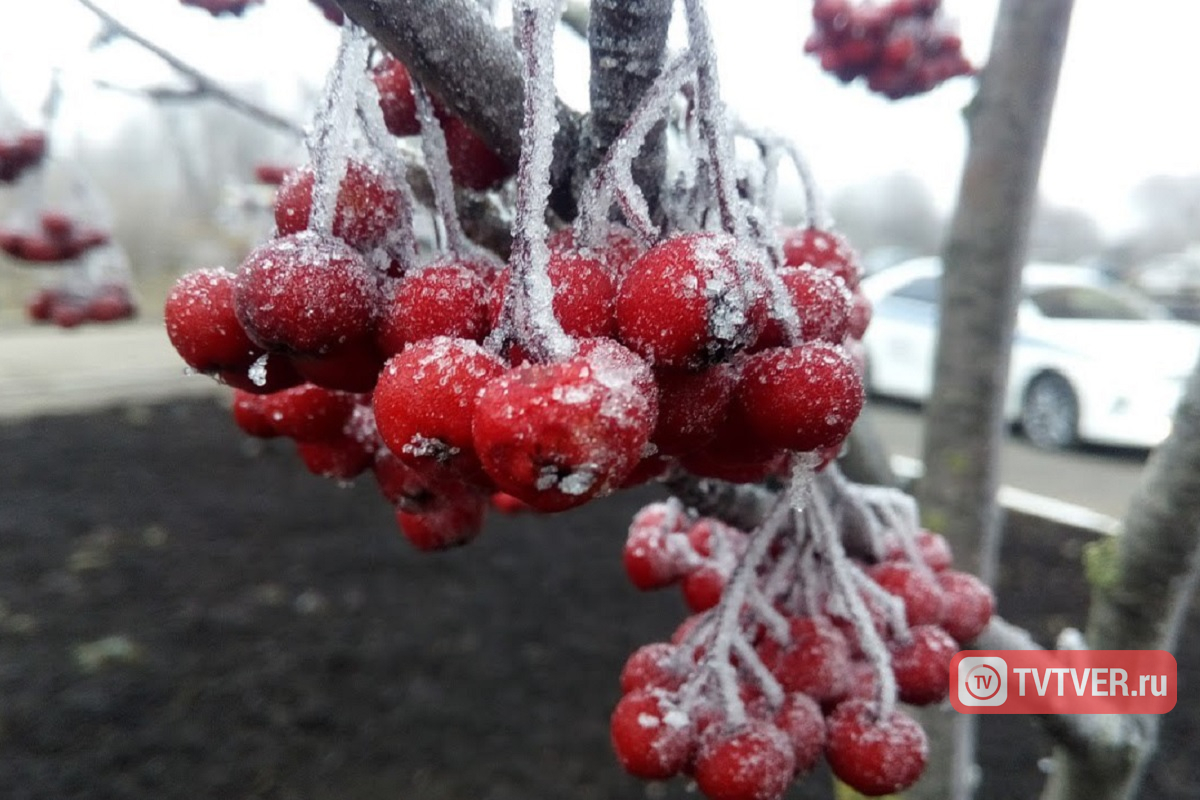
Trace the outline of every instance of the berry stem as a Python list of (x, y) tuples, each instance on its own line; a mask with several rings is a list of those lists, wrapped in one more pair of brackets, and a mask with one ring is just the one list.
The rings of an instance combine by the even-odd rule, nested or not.
[(309, 229), (327, 236), (332, 234), (337, 199), (346, 170), (349, 153), (349, 142), (346, 132), (355, 109), (357, 92), (351, 90), (353, 78), (363, 78), (369, 47), (369, 39), (364, 30), (356, 25), (348, 22), (343, 28), (335, 63), (330, 73), (325, 89), (322, 107), (316, 118), (311, 136), (306, 141), (314, 173)]
[(372, 80), (359, 81), (357, 114), (368, 145), (381, 155), (384, 171), (395, 187), (399, 201), (397, 224), (388, 232), (387, 249), (389, 255), (396, 259), (404, 272), (416, 266), (419, 250), (414, 225), (416, 199), (407, 178), (407, 165), (397, 151), (394, 140), (388, 132), (379, 103), (378, 89)]
[(436, 210), (445, 233), (447, 249), (451, 256), (461, 259), (470, 249), (458, 215), (445, 136), (442, 127), (435, 114), (432, 100), (422, 85), (414, 77), (411, 81), (411, 89), (420, 124), (422, 148), (429, 176)]
[(646, 91), (622, 129), (593, 171), (579, 201), (580, 213), (575, 223), (576, 241), (589, 246), (600, 245), (600, 234), (607, 220), (614, 191), (619, 195), (628, 221), (644, 246), (649, 246), (659, 235), (640, 190), (632, 176), (633, 163), (654, 126), (666, 115), (670, 101), (693, 76), (699, 63), (694, 51), (688, 50), (671, 61)]
[(555, 3), (551, 0), (516, 0), (514, 11), (522, 56), (522, 72), (524, 87), (521, 151), (517, 175), (516, 213), (510, 262), (512, 273), (502, 307), (501, 320), (488, 344), (499, 350), (504, 343), (495, 337), (513, 339), (525, 346), (536, 361), (545, 362), (564, 359), (574, 353), (575, 343), (563, 330), (553, 312), (553, 289), (548, 272), (549, 258), (545, 212), (550, 192), (550, 171), (553, 154), (554, 133), (559, 129), (555, 111), (552, 40)]
[(877, 679), (877, 697), (879, 701), (879, 719), (889, 719), (894, 709), (897, 698), (897, 689), (887, 648), (874, 625), (869, 612), (855, 585), (850, 562), (846, 554), (826, 497), (816, 484), (809, 486), (812, 529), (818, 551), (825, 560), (834, 590), (842, 600), (853, 624), (862, 649), (871, 663)]

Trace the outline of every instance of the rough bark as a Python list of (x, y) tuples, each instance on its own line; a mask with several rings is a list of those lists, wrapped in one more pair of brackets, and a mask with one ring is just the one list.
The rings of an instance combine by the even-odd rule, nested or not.
[[(497, 29), (475, 0), (338, 0), (347, 15), (374, 36), (379, 43), (404, 63), (411, 73), (452, 111), (470, 125), (514, 171), (520, 156), (523, 90), (521, 80), (520, 57), (510, 39)], [(569, 220), (576, 214), (571, 184), (575, 151), (579, 140), (579, 115), (558, 102), (559, 129), (555, 137), (551, 205), (560, 216)]]
[[(584, 120), (580, 145), (577, 152), (575, 170), (577, 183), (595, 167), (611, 143), (617, 138), (638, 102), (661, 72), (664, 63), (666, 40), (673, 7), (672, 0), (593, 0), (587, 29), (590, 54), (590, 112)], [(658, 207), (658, 196), (665, 164), (664, 127), (660, 124), (649, 134), (633, 169), (633, 175), (652, 210)]]
[[(926, 414), (938, 423), (926, 426), (924, 444), (925, 475), (917, 487), (925, 523), (948, 537), (962, 568), (976, 570), (987, 579), (1000, 525), (997, 501), (999, 448), (1003, 431), (1003, 404), (1011, 343), (1036, 189), (1072, 7), (1072, 0), (1003, 0), (999, 9), (989, 61), (980, 78), (978, 94), (968, 110), (969, 147), (955, 212), (943, 251), (942, 310), (934, 388)], [(913, 796), (964, 800), (973, 794), (972, 758), (953, 758), (952, 737), (970, 750), (970, 722), (957, 722), (944, 711), (922, 715), (932, 741), (930, 766)]]

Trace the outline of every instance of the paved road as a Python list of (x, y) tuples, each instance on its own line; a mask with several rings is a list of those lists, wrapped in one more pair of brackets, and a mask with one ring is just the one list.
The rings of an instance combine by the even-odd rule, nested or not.
[[(1116, 518), (1121, 517), (1135, 489), (1147, 456), (1146, 452), (1090, 447), (1063, 453), (1053, 453), (1038, 450), (1014, 435), (1006, 442), (1002, 455), (1002, 482), (1010, 486), (1077, 504)], [(916, 458), (920, 456), (924, 419), (919, 407), (873, 399), (867, 405), (881, 435), (893, 453)]]
[[(169, 344), (161, 325), (144, 321), (71, 330), (23, 326), (0, 329), (0, 418), (49, 413), (71, 413), (132, 398), (157, 399), (178, 396), (217, 395), (227, 391), (206, 377), (185, 374), (180, 361)], [(1018, 439), (1005, 445), (1002, 480), (1011, 486), (1077, 504), (1120, 518), (1133, 491), (1144, 461), (1145, 454), (1096, 449), (1064, 454), (1039, 452)], [(893, 453), (919, 457), (923, 424), (920, 411), (908, 406), (872, 400), (869, 410)]]

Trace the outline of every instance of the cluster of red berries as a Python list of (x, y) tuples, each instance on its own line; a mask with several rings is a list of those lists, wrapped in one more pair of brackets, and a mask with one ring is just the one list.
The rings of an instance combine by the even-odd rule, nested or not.
[(240, 17), (250, 5), (262, 4), (264, 0), (179, 0), (182, 5), (203, 9), (215, 17), (225, 15)]
[[(454, 184), (481, 191), (495, 187), (513, 174), (513, 170), (461, 119), (448, 111), (436, 98), (432, 98), (434, 112), (443, 130)], [(372, 78), (378, 90), (385, 123), (390, 133), (396, 136), (413, 136), (419, 134), (421, 129), (415, 101), (412, 92), (413, 86), (411, 76), (403, 63), (388, 54), (372, 69)]]
[(0, 229), (0, 250), (21, 261), (38, 264), (55, 264), (76, 259), (91, 249), (107, 245), (111, 239), (106, 231), (83, 225), (66, 213), (55, 211), (47, 211), (39, 214), (38, 229), (34, 231), (26, 231), (15, 229)]
[(39, 290), (26, 301), (26, 314), (31, 321), (52, 324), (62, 328), (72, 328), (87, 322), (107, 323), (131, 318), (136, 315), (136, 305), (127, 285), (115, 283), (103, 283), (80, 290), (68, 288), (44, 288)]
[[(716, 606), (730, 567), (747, 545), (748, 534), (716, 520), (689, 517), (672, 504), (658, 502), (643, 509), (633, 520), (623, 558), (633, 585), (647, 591), (680, 582), (695, 615), (684, 621), (670, 641), (645, 645), (630, 657), (621, 676), (622, 698), (612, 716), (611, 733), (618, 759), (632, 775), (660, 781), (681, 773), (693, 776), (702, 792), (714, 800), (767, 800), (781, 796), (794, 778), (812, 769), (823, 754), (837, 778), (867, 797), (900, 792), (918, 779), (927, 760), (924, 730), (907, 714), (897, 709), (881, 719), (876, 673), (844, 608), (835, 601), (807, 594), (803, 603), (788, 594), (775, 601), (775, 610), (786, 622), (785, 637), (763, 625), (744, 633), (747, 643), (782, 691), (772, 704), (744, 654), (723, 665), (714, 664)], [(949, 662), (960, 646), (976, 637), (990, 620), (995, 602), (989, 589), (972, 575), (951, 570), (950, 550), (941, 536), (924, 531), (916, 539), (921, 561), (910, 561), (898, 544), (879, 563), (861, 565), (878, 587), (904, 604), (904, 626), (895, 628), (885, 610), (866, 599), (875, 627), (887, 646), (900, 701), (917, 706), (939, 702), (947, 695)], [(736, 670), (738, 695), (747, 718), (734, 722), (726, 699), (708, 683), (717, 668)]]
[(0, 138), (0, 183), (12, 183), (17, 181), (24, 172), (39, 165), (45, 157), (47, 149), (46, 135), (39, 131), (28, 131), (11, 138)]
[(370, 259), (398, 219), (400, 199), (387, 177), (364, 161), (351, 160), (337, 197), (331, 238), (308, 231), (314, 180), (308, 167), (288, 175), (277, 192), (275, 215), (278, 237), (253, 250), (236, 275), (212, 269), (181, 278), (167, 302), (166, 319), (171, 341), (189, 365), (248, 392), (273, 392), (306, 382), (335, 391), (371, 393), (380, 437), (392, 454), (442, 493), (477, 505), (498, 489), (541, 511), (560, 511), (660, 474), (676, 460), (699, 474), (753, 481), (779, 468), (787, 451), (837, 448), (863, 405), (862, 377), (841, 342), (861, 336), (868, 313), (845, 283), (857, 284), (857, 270), (839, 239), (811, 228), (785, 236), (783, 282), (803, 317), (803, 342), (787, 347), (764, 302), (743, 297), (737, 274), (740, 254), (731, 236), (715, 233), (676, 234), (640, 255), (630, 239), (617, 234), (602, 248), (576, 248), (569, 230), (551, 237), (548, 273), (557, 323), (579, 345), (575, 356), (553, 363), (531, 363), (519, 343), (502, 356), (481, 345), (501, 319), (510, 273), (488, 262), (439, 260), (403, 275), (375, 268)]
[(848, 0), (815, 0), (812, 12), (815, 29), (805, 44), (805, 51), (818, 55), (822, 68), (846, 83), (865, 76), (868, 88), (891, 99), (899, 99), (928, 92), (950, 78), (975, 74), (975, 69), (963, 55), (961, 38), (947, 27), (939, 15), (941, 0), (894, 0), (882, 5), (854, 5)]

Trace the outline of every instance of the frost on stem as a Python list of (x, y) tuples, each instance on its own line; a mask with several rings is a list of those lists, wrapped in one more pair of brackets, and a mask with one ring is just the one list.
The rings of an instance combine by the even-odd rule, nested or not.
[(327, 80), (322, 105), (313, 124), (313, 129), (306, 143), (314, 173), (314, 180), (309, 228), (324, 235), (331, 235), (339, 190), (344, 177), (351, 149), (350, 132), (357, 99), (356, 82), (363, 80), (370, 46), (369, 38), (363, 29), (348, 22), (343, 28), (336, 60)]
[(555, 3), (551, 0), (518, 0), (514, 9), (523, 59), (524, 99), (521, 153), (517, 176), (516, 212), (510, 265), (512, 274), (503, 303), (500, 322), (488, 342), (497, 350), (506, 340), (526, 346), (536, 360), (544, 362), (564, 359), (574, 353), (575, 343), (563, 330), (553, 311), (553, 287), (548, 273), (549, 255), (545, 215), (550, 192), (550, 171), (554, 153), (553, 142), (559, 124), (556, 118), (552, 43)]
[(402, 270), (406, 272), (417, 264), (418, 244), (414, 228), (415, 196), (409, 183), (407, 165), (397, 150), (394, 140), (388, 131), (379, 102), (378, 88), (372, 80), (361, 80), (358, 84), (358, 99), (357, 114), (369, 147), (380, 155), (384, 173), (396, 188), (398, 201), (398, 222), (389, 230), (386, 245), (389, 255), (396, 259)]
[(432, 100), (422, 85), (413, 78), (411, 85), (421, 131), (421, 143), (432, 190), (435, 207), (443, 228), (449, 253), (456, 258), (464, 256), (470, 248), (458, 216), (453, 183), (445, 136), (441, 125), (436, 116)]

